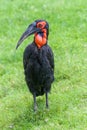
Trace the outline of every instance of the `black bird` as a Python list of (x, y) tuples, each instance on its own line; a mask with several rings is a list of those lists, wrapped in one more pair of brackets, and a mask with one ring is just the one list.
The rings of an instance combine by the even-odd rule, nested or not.
[(33, 96), (34, 100), (34, 109), (36, 112), (37, 107), (36, 100), (36, 96), (40, 96), (44, 94), (45, 92), (46, 96), (46, 106), (48, 109), (48, 94), (50, 91), (52, 82), (54, 81), (54, 58), (53, 53), (51, 49), (48, 45), (47, 43), (48, 41), (49, 28), (49, 24), (44, 20), (37, 20), (30, 24), (26, 30), (22, 35), (17, 44), (16, 49), (18, 48), (18, 47), (23, 41), (25, 39), (32, 34), (34, 34), (34, 40), (31, 44), (26, 47), (24, 53), (23, 57), (23, 61), (25, 77), (26, 82), (29, 89)]

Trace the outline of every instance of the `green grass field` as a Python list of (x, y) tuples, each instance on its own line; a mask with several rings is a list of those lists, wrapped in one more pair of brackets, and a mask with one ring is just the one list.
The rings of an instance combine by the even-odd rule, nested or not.
[[(87, 0), (44, 0), (37, 0), (36, 2), (33, 0), (26, 0), (22, 1), (18, 0), (0, 0), (0, 130), (11, 130), (9, 129), (16, 130), (87, 130)], [(35, 114), (33, 111), (33, 99), (31, 93), (29, 92), (24, 79), (24, 76), (22, 60), (23, 52), (28, 43), (31, 43), (33, 39), (33, 36), (29, 37), (19, 48), (17, 51), (15, 49), (17, 42), (22, 34), (30, 23), (37, 19), (44, 19), (48, 21), (50, 26), (49, 44), (54, 52), (55, 60), (55, 81), (52, 85), (52, 89), (49, 95), (49, 100), (50, 108), (48, 111), (45, 107), (45, 96), (39, 97), (37, 99), (38, 106), (38, 110)]]

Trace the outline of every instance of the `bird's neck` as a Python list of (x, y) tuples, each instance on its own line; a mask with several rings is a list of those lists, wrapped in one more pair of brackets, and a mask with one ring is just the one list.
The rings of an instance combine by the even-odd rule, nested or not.
[(38, 33), (35, 33), (35, 36), (34, 41), (38, 48), (40, 48), (47, 43), (47, 30), (45, 29), (43, 29), (42, 32)]

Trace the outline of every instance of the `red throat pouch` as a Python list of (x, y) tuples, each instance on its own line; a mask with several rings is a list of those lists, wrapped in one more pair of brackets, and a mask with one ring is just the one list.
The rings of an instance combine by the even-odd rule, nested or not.
[(47, 40), (46, 31), (47, 30), (43, 29), (43, 36), (42, 36), (38, 33), (35, 34), (35, 42), (38, 48), (40, 48), (47, 43)]

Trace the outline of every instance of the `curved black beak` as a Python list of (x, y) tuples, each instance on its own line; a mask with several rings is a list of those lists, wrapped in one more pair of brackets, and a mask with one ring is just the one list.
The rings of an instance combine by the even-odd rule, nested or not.
[(36, 22), (35, 22), (31, 24), (30, 24), (24, 33), (23, 33), (18, 42), (16, 48), (16, 50), (19, 46), (24, 40), (25, 39), (29, 36), (35, 33), (35, 32), (39, 32), (40, 30), (40, 29), (36, 27)]

